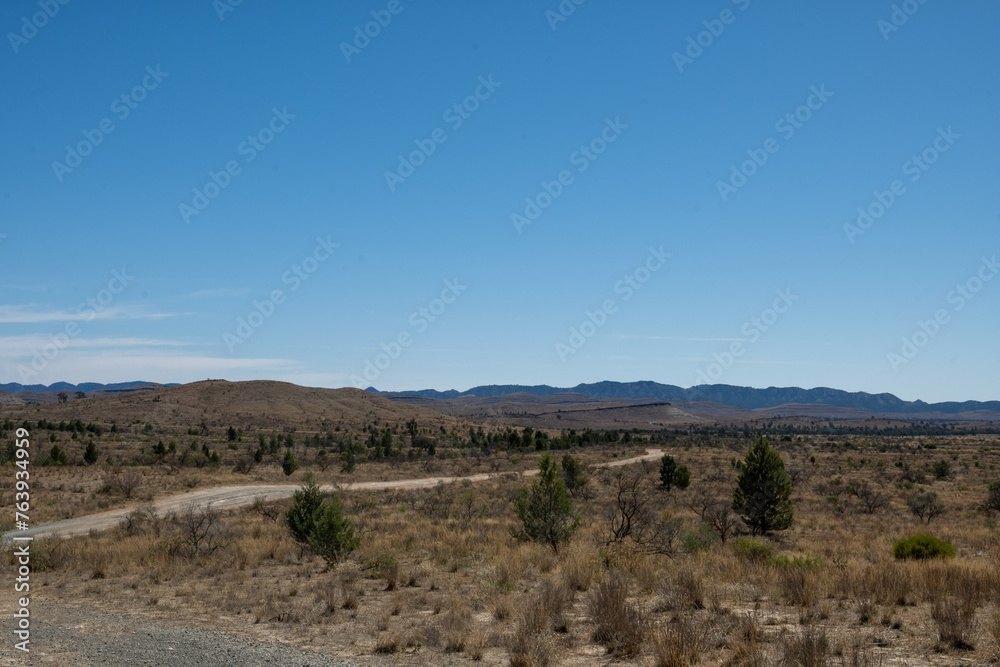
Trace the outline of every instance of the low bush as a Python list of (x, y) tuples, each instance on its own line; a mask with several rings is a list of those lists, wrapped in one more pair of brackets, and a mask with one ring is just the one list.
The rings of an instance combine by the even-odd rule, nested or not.
[(767, 562), (774, 554), (774, 545), (768, 541), (758, 538), (739, 538), (733, 542), (733, 551), (736, 556), (749, 562), (760, 564)]
[(895, 544), (893, 552), (896, 559), (920, 559), (954, 557), (955, 553), (953, 546), (945, 541), (928, 534), (922, 534), (898, 540)]

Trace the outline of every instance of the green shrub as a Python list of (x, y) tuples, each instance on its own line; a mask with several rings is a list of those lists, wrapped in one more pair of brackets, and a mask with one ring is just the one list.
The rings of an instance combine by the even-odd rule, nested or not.
[(764, 563), (774, 555), (774, 544), (758, 538), (739, 538), (733, 542), (733, 551), (736, 556), (749, 562), (758, 563)]
[(953, 546), (949, 543), (928, 534), (922, 534), (898, 540), (895, 544), (893, 552), (896, 559), (920, 559), (954, 557), (955, 553)]
[(707, 525), (699, 526), (698, 531), (685, 531), (681, 534), (680, 539), (681, 544), (685, 552), (693, 553), (709, 549), (720, 541), (720, 537), (718, 533)]

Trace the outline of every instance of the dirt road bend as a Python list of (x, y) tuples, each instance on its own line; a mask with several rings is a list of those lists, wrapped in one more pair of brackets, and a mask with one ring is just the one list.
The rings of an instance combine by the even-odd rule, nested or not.
[[(223, 486), (196, 490), (154, 500), (153, 504), (158, 514), (181, 511), (190, 505), (205, 506), (223, 510), (251, 505), (258, 496), (270, 501), (290, 497), (301, 486), (297, 484), (281, 484), (277, 485), (255, 485)], [(117, 509), (37, 526), (24, 531), (10, 531), (3, 534), (3, 541), (7, 542), (15, 533), (19, 536), (46, 537), (70, 537), (88, 534), (92, 531), (104, 530), (115, 526), (138, 505), (134, 504)], [(344, 485), (341, 489), (351, 491), (372, 491), (392, 489), (414, 489), (432, 487), (442, 483), (451, 483), (465, 481), (478, 482), (487, 480), (496, 475), (491, 473), (460, 477), (435, 477), (388, 481), (366, 482)], [(656, 460), (662, 456), (662, 449), (647, 449), (647, 454), (640, 456), (595, 465), (594, 467), (616, 467), (646, 461)], [(525, 477), (539, 474), (537, 468), (519, 473)], [(336, 490), (333, 486), (325, 485), (324, 491)]]

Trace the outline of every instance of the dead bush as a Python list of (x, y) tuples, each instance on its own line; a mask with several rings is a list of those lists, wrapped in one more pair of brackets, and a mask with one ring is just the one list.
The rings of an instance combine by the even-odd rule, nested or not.
[(129, 468), (123, 471), (119, 468), (114, 468), (111, 472), (106, 475), (104, 481), (101, 491), (108, 494), (120, 494), (126, 499), (131, 499), (137, 492), (144, 479), (143, 475), (137, 470)]
[(206, 555), (228, 546), (232, 539), (231, 532), (223, 520), (221, 513), (210, 506), (202, 507), (191, 504), (179, 515), (173, 518), (180, 531), (180, 536), (186, 548), (187, 554), (191, 556)]

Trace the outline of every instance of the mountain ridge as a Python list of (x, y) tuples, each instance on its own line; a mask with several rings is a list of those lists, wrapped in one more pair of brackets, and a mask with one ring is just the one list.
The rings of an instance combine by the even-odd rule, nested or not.
[(805, 389), (798, 387), (769, 387), (763, 389), (730, 385), (702, 385), (686, 388), (649, 381), (625, 382), (602, 381), (595, 383), (584, 383), (565, 388), (546, 385), (481, 385), (463, 392), (428, 390), (396, 392), (385, 392), (369, 387), (366, 391), (386, 395), (411, 396), (446, 399), (468, 396), (491, 397), (515, 393), (546, 395), (561, 393), (578, 393), (597, 398), (645, 398), (671, 402), (686, 401), (706, 401), (731, 405), (753, 410), (779, 407), (786, 404), (824, 405), (868, 410), (875, 413), (914, 414), (935, 412), (950, 414), (978, 411), (1000, 411), (1000, 401), (952, 401), (929, 403), (921, 400), (905, 401), (890, 393), (871, 394), (866, 392), (850, 392), (824, 387)]

